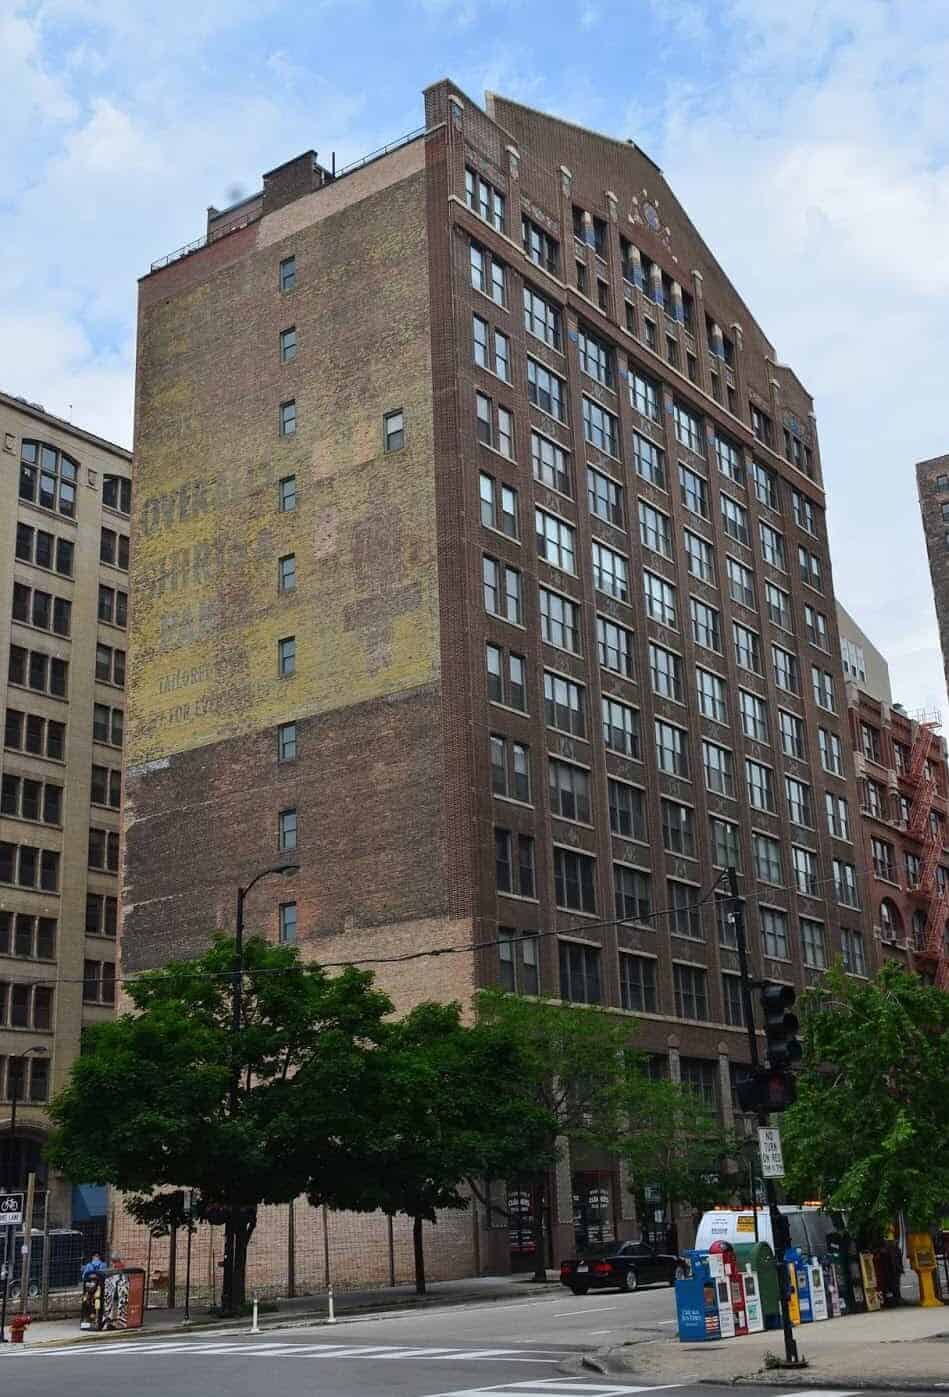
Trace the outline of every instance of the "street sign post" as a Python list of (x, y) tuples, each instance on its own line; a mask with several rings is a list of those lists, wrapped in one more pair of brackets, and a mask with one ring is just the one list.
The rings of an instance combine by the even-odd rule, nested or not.
[(0, 1196), (0, 1226), (22, 1226), (23, 1222), (25, 1197), (23, 1193), (11, 1193)]
[(769, 1127), (758, 1127), (759, 1148), (762, 1172), (762, 1177), (766, 1179), (783, 1178), (785, 1174), (780, 1133), (779, 1128)]
[(0, 1343), (6, 1342), (5, 1333), (7, 1298), (8, 1289), (14, 1265), (13, 1228), (23, 1226), (25, 1195), (21, 1192), (0, 1195), (0, 1228), (4, 1229), (3, 1262), (0, 1268)]

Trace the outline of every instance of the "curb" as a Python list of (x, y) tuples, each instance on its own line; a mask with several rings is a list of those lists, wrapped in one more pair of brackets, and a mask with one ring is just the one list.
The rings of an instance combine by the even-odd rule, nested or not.
[[(759, 1374), (751, 1376), (724, 1380), (700, 1379), (702, 1385), (752, 1386), (779, 1386), (817, 1389), (825, 1391), (830, 1387), (834, 1389), (851, 1389), (857, 1391), (943, 1393), (949, 1392), (949, 1383), (943, 1375), (926, 1379), (900, 1379), (886, 1380), (878, 1379), (823, 1377), (792, 1378), (783, 1384), (775, 1377)], [(771, 1374), (777, 1370), (768, 1370)]]

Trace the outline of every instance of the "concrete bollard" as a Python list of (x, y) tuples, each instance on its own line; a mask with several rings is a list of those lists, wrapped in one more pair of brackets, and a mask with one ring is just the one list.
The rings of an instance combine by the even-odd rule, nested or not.
[(333, 1324), (337, 1321), (335, 1319), (334, 1296), (333, 1288), (331, 1284), (328, 1288), (328, 1323)]
[(258, 1318), (259, 1318), (258, 1299), (256, 1294), (253, 1299), (252, 1324), (251, 1332), (255, 1334), (260, 1333)]

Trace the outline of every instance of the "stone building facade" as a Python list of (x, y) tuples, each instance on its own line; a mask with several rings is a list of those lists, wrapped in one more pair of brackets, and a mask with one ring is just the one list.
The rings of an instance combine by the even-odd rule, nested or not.
[(928, 557), (943, 660), (949, 688), (949, 454), (916, 463), (916, 474), (922, 521)]
[[(59, 1227), (105, 1215), (105, 1190), (72, 1189), (47, 1175), (41, 1151), (46, 1130), (43, 1105), (64, 1085), (85, 1027), (110, 1017), (115, 998), (121, 784), (128, 591), (131, 457), (127, 451), (50, 414), (37, 405), (0, 393), (0, 683), (5, 716), (0, 764), (0, 1187), (19, 1187), (32, 1169), (49, 1188), (50, 1221)], [(17, 1098), (16, 1132), (10, 1140), (13, 1095)]]
[[(126, 831), (123, 967), (126, 974), (202, 948), (213, 929), (230, 927), (236, 882), (285, 858), (302, 866), (293, 884), (264, 880), (254, 892), (248, 922), (271, 937), (295, 937), (306, 957), (359, 960), (450, 944), (490, 943), (463, 954), (379, 967), (379, 978), (401, 1009), (428, 995), (468, 1001), (481, 984), (604, 1004), (633, 1021), (652, 1060), (730, 1119), (734, 1069), (746, 1055), (732, 930), (716, 891), (729, 864), (739, 869), (755, 973), (806, 986), (840, 950), (842, 932), (868, 932), (857, 886), (853, 827), (857, 806), (813, 400), (758, 326), (652, 161), (641, 151), (490, 94), (483, 110), (446, 80), (425, 91), (425, 129), (335, 177), (309, 152), (264, 176), (262, 191), (233, 210), (211, 211), (203, 245), (159, 264), (140, 283)], [(578, 1150), (550, 1182), (554, 1259), (581, 1237), (641, 1230), (613, 1160)], [(517, 1226), (475, 1212), (452, 1231), (441, 1273), (524, 1264)], [(384, 1254), (384, 1220), (366, 1219), (346, 1274)]]

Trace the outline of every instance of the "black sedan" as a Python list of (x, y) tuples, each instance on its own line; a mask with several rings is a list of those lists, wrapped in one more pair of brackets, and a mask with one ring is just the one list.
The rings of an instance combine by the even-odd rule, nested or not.
[(607, 1243), (588, 1248), (575, 1258), (562, 1263), (560, 1270), (560, 1281), (576, 1295), (581, 1295), (592, 1289), (616, 1289), (631, 1293), (641, 1285), (658, 1283), (671, 1284), (686, 1275), (686, 1263), (679, 1256), (659, 1252), (645, 1242), (628, 1241)]

